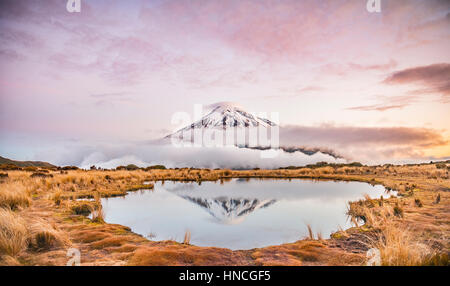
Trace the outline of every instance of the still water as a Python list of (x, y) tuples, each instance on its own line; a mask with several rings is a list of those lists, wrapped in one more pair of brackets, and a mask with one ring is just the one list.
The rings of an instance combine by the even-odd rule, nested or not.
[(382, 186), (372, 186), (366, 183), (354, 182), (315, 181), (303, 180), (233, 179), (222, 184), (218, 182), (187, 183), (177, 182), (156, 182), (154, 190), (144, 190), (130, 193), (124, 197), (108, 198), (102, 199), (106, 222), (130, 226), (133, 231), (154, 240), (174, 240), (182, 242), (186, 231), (191, 233), (190, 243), (199, 246), (213, 246), (234, 249), (248, 249), (297, 241), (308, 235), (307, 224), (311, 225), (314, 233), (320, 232), (324, 238), (341, 228), (352, 227), (346, 213), (348, 201), (360, 199), (366, 194), (373, 198), (384, 196), (385, 198), (390, 196)]

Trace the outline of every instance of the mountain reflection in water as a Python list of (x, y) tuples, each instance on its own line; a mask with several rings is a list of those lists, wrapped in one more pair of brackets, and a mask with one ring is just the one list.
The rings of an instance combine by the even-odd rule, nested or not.
[(128, 226), (135, 232), (145, 236), (151, 236), (151, 240), (171, 240), (182, 241), (187, 230), (191, 233), (191, 245), (222, 247), (233, 249), (248, 249), (297, 241), (308, 235), (306, 225), (311, 225), (314, 233), (321, 232), (325, 238), (340, 228), (349, 228), (351, 224), (346, 215), (348, 202), (361, 199), (367, 194), (374, 198), (382, 196), (389, 197), (382, 186), (372, 186), (366, 183), (325, 181), (261, 179), (233, 179), (223, 182), (204, 182), (200, 184), (195, 182), (156, 182), (154, 190), (128, 193), (126, 197), (108, 198), (102, 199), (106, 222)]
[(221, 223), (228, 224), (233, 224), (242, 222), (245, 217), (251, 213), (259, 209), (265, 208), (275, 203), (276, 201), (275, 199), (269, 200), (263, 200), (261, 201), (257, 199), (238, 198), (220, 197), (213, 199), (185, 196), (181, 196), (182, 198), (194, 203), (200, 206), (204, 209)]

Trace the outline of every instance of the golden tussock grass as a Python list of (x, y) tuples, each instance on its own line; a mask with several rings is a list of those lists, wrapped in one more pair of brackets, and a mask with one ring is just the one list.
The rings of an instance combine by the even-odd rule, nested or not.
[(441, 265), (449, 265), (448, 255), (432, 248), (427, 242), (418, 240), (415, 233), (409, 229), (399, 224), (388, 220), (384, 220), (384, 224), (378, 226), (379, 231), (376, 237), (369, 239), (369, 247), (377, 249), (380, 251), (381, 266), (418, 266)]
[(191, 246), (170, 242), (168, 242), (154, 247), (142, 247), (137, 249), (133, 254), (129, 261), (128, 265), (141, 266), (157, 266), (170, 265), (174, 266), (205, 265), (244, 265), (248, 264), (244, 254), (238, 251), (232, 251), (228, 249), (209, 247), (201, 247)]
[(366, 242), (361, 242), (369, 248), (379, 249), (381, 266), (406, 266), (433, 265), (437, 264), (442, 265), (448, 265), (448, 258), (437, 250), (432, 248), (426, 240), (421, 239), (409, 228), (402, 224), (403, 210), (401, 211), (402, 215), (399, 215), (399, 204), (397, 199), (391, 199), (389, 204), (378, 205), (373, 202), (369, 202), (365, 201), (361, 206), (360, 202), (350, 204), (350, 213), (359, 217), (364, 217), (365, 222), (364, 229), (373, 229), (371, 233), (376, 235), (366, 235)]
[(31, 202), (29, 191), (28, 193), (27, 188), (22, 182), (9, 182), (1, 185), (0, 191), (0, 207), (7, 208), (14, 210), (20, 207), (28, 207)]
[(0, 255), (8, 255), (13, 257), (18, 255), (21, 251), (25, 250), (27, 246), (28, 236), (28, 231), (26, 226), (26, 222), (18, 215), (12, 211), (4, 208), (0, 208)]
[(285, 244), (277, 246), (270, 246), (254, 250), (251, 255), (254, 260), (256, 265), (267, 266), (285, 266), (318, 265), (361, 265), (364, 261), (364, 257), (359, 254), (350, 253), (346, 252), (341, 249), (333, 247), (334, 248), (327, 247), (326, 243), (322, 241), (312, 240), (302, 240), (297, 242)]
[[(8, 214), (12, 219), (0, 219), (1, 237), (16, 237), (5, 244), (1, 263), (11, 265), (18, 263), (39, 264), (58, 264), (65, 259), (64, 255), (56, 259), (52, 255), (73, 241), (83, 247), (95, 251), (88, 258), (93, 265), (98, 260), (112, 263), (127, 262), (132, 265), (351, 265), (364, 265), (364, 255), (352, 252), (356, 249), (331, 248), (327, 246), (337, 239), (352, 240), (351, 234), (341, 229), (331, 240), (322, 238), (320, 232), (316, 234), (318, 240), (314, 240), (315, 235), (309, 226), (309, 239), (291, 244), (286, 244), (248, 251), (234, 251), (223, 249), (190, 246), (190, 232), (185, 234), (184, 244), (171, 242), (151, 242), (131, 232), (129, 228), (105, 223), (100, 197), (124, 196), (130, 191), (153, 188), (153, 182), (176, 181), (215, 181), (222, 184), (230, 178), (336, 180), (366, 182), (373, 185), (382, 184), (388, 189), (398, 191), (398, 198), (390, 198), (388, 193), (384, 199), (372, 199), (368, 197), (350, 204), (349, 211), (357, 230), (362, 233), (372, 233), (369, 247), (379, 246), (384, 265), (442, 265), (448, 262), (449, 209), (449, 198), (450, 182), (447, 169), (431, 164), (404, 166), (389, 165), (368, 167), (355, 164), (299, 167), (274, 170), (219, 170), (184, 168), (179, 169), (95, 170), (87, 171), (81, 170), (41, 171), (47, 175), (30, 178), (30, 171), (8, 170), (8, 176), (0, 180), (0, 206), (6, 207)], [(37, 214), (39, 218), (41, 213), (49, 214), (35, 225), (36, 221), (32, 214)], [(29, 254), (27, 259), (16, 257), (22, 253)], [(76, 201), (81, 198), (95, 199), (91, 201)], [(93, 213), (92, 220), (85, 217), (88, 213)], [(113, 251), (124, 256), (118, 256), (110, 256)]]
[(37, 218), (33, 221), (29, 227), (28, 247), (34, 250), (39, 251), (58, 248), (63, 248), (72, 245), (66, 233), (59, 230), (42, 219)]
[(116, 247), (121, 246), (127, 242), (128, 241), (128, 237), (120, 236), (117, 236), (113, 237), (108, 237), (94, 242), (89, 246), (95, 249), (103, 249), (107, 247)]
[(92, 221), (96, 223), (105, 223), (104, 219), (105, 217), (105, 216), (101, 202), (100, 194), (98, 193), (97, 192), (94, 196), (94, 200), (95, 204), (94, 210), (92, 216)]
[(372, 242), (372, 247), (377, 249), (380, 251), (381, 265), (386, 266), (407, 266), (424, 265), (427, 260), (433, 255), (432, 250), (425, 244), (415, 240), (412, 233), (406, 229), (399, 228), (399, 227), (392, 224), (389, 224), (382, 227), (381, 232), (378, 236), (377, 239)]
[(74, 234), (74, 239), (75, 241), (89, 244), (93, 242), (99, 241), (112, 236), (112, 234), (106, 232), (100, 231), (90, 230), (92, 231), (83, 231)]

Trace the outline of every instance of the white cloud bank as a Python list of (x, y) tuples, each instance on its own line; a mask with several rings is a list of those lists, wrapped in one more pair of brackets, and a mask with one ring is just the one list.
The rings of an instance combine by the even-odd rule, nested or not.
[(336, 159), (328, 155), (319, 152), (313, 155), (307, 155), (300, 152), (288, 153), (279, 150), (274, 158), (261, 158), (261, 151), (234, 147), (216, 147), (212, 148), (200, 147), (174, 147), (170, 145), (150, 145), (136, 147), (126, 146), (111, 148), (105, 152), (97, 151), (86, 154), (82, 159), (79, 164), (82, 168), (87, 168), (92, 165), (104, 168), (114, 168), (120, 165), (133, 164), (142, 167), (158, 164), (162, 164), (168, 167), (187, 167), (210, 168), (276, 168), (284, 166), (312, 164), (320, 161), (333, 162), (346, 162), (342, 159)]

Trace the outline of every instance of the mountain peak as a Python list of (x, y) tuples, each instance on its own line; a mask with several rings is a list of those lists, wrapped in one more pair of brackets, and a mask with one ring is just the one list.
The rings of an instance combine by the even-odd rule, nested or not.
[(267, 199), (263, 200), (247, 198), (231, 198), (227, 197), (209, 198), (199, 198), (185, 195), (181, 197), (202, 207), (211, 215), (215, 218), (221, 223), (226, 224), (236, 224), (241, 223), (244, 219), (246, 217), (253, 212), (259, 209), (262, 209), (270, 206), (277, 201), (274, 199)]
[(218, 102), (207, 106), (207, 109), (212, 109), (210, 110), (219, 109), (244, 109), (240, 104), (233, 102)]
[(222, 103), (211, 106), (213, 110), (199, 120), (169, 136), (168, 137), (174, 136), (179, 137), (180, 134), (195, 129), (211, 128), (224, 129), (236, 127), (240, 128), (261, 127), (269, 128), (276, 125), (275, 123), (267, 119), (259, 117), (246, 111), (241, 107), (235, 104), (227, 103)]

